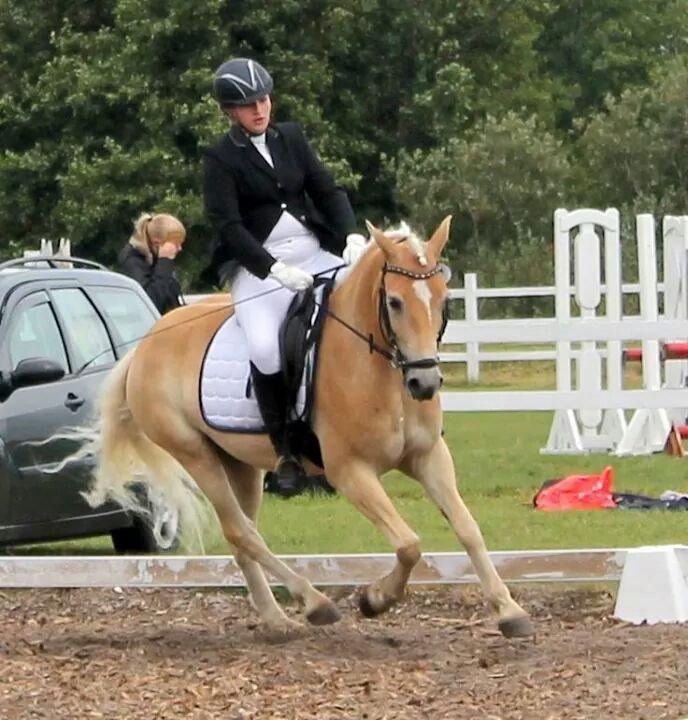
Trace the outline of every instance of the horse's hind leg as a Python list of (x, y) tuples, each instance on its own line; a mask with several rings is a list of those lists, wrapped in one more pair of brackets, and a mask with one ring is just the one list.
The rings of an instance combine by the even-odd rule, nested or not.
[(340, 461), (329, 464), (325, 468), (328, 481), (362, 512), (388, 539), (396, 550), (397, 562), (390, 573), (364, 589), (359, 602), (361, 612), (368, 617), (373, 617), (385, 611), (402, 598), (410, 573), (420, 558), (420, 540), (400, 516), (373, 470), (359, 461)]
[(270, 551), (253, 523), (243, 511), (231, 486), (224, 468), (214, 447), (199, 433), (186, 432), (175, 438), (174, 444), (157, 441), (176, 458), (193, 478), (215, 508), (225, 536), (229, 543), (249, 558), (257, 562), (287, 588), (291, 595), (302, 604), (308, 621), (320, 625), (336, 622), (341, 617), (334, 603), (323, 594), (316, 590), (307, 579), (296, 573)]
[[(301, 627), (301, 624), (287, 617), (276, 601), (262, 568), (259, 563), (252, 559), (242, 550), (236, 549), (235, 558), (246, 579), (252, 603), (270, 631), (285, 634)], [(252, 522), (256, 524), (263, 493), (263, 479), (261, 471), (221, 453), (220, 458), (232, 488), (243, 511)]]
[(409, 458), (402, 469), (421, 483), (430, 497), (437, 505), (449, 522), (470, 557), (489, 603), (499, 616), (499, 628), (506, 637), (527, 636), (534, 634), (533, 625), (528, 615), (512, 598), (507, 587), (499, 576), (488, 554), (481, 531), (462, 499), (457, 490), (453, 460), (444, 439), (440, 439), (429, 453)]

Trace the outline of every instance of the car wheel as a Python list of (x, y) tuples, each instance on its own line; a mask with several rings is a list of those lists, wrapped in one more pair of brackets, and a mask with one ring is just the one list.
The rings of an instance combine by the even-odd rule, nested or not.
[(114, 529), (111, 533), (112, 541), (117, 553), (156, 553), (173, 551), (179, 547), (181, 530), (178, 511), (163, 507), (158, 507), (152, 510), (151, 516), (134, 515), (132, 526)]

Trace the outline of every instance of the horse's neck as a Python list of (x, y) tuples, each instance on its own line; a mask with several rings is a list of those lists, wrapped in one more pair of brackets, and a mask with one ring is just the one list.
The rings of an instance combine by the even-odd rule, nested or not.
[[(373, 249), (367, 253), (332, 294), (330, 301), (330, 310), (339, 318), (344, 321), (367, 337), (372, 335), (376, 343), (380, 344), (384, 342), (381, 336), (378, 314), (378, 298), (382, 269), (382, 261), (377, 255), (377, 251)], [(364, 341), (354, 335), (351, 331), (346, 331), (351, 335), (354, 352), (361, 350), (366, 353), (370, 353), (368, 347)]]
[(363, 337), (358, 336), (335, 319), (329, 317), (327, 321), (331, 326), (334, 346), (328, 351), (334, 353), (342, 370), (347, 366), (356, 375), (350, 380), (358, 386), (383, 384), (395, 386), (399, 384), (398, 371), (391, 367), (389, 359), (377, 352), (371, 352), (367, 340), (371, 335), (377, 347), (388, 348), (381, 332), (378, 314), (379, 290), (381, 280), (383, 260), (376, 249), (369, 251), (353, 269), (349, 275), (332, 294), (329, 305), (330, 310), (338, 318), (360, 333)]
[[(316, 393), (318, 405), (340, 430), (349, 426), (359, 431), (362, 419), (373, 437), (396, 437), (391, 448), (382, 441), (379, 452), (388, 453), (383, 462), (394, 462), (395, 453), (404, 453), (407, 443), (425, 437), (422, 433), (426, 427), (435, 428), (440, 421), (432, 403), (420, 403), (412, 399), (405, 390), (402, 373), (391, 365), (390, 360), (377, 352), (371, 352), (366, 339), (370, 334), (378, 346), (389, 350), (381, 334), (378, 314), (379, 290), (382, 272), (382, 259), (365, 255), (351, 273), (332, 294), (329, 305), (330, 311), (364, 336), (360, 337), (332, 317), (327, 317), (319, 359), (319, 375), (324, 393)], [(401, 446), (394, 445), (400, 436), (405, 436)]]

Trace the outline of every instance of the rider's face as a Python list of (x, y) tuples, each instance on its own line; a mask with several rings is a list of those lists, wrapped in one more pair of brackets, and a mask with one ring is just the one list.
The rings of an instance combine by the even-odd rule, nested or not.
[(271, 111), (271, 100), (269, 94), (248, 105), (233, 107), (230, 112), (232, 118), (237, 122), (248, 132), (252, 134), (261, 134), (266, 131), (270, 121)]

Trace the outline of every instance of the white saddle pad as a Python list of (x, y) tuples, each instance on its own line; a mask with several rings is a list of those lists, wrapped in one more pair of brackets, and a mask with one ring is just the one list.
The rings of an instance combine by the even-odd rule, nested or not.
[[(260, 432), (264, 430), (264, 424), (253, 391), (247, 398), (247, 390), (249, 386), (250, 369), (246, 338), (243, 330), (233, 316), (225, 321), (211, 341), (201, 371), (200, 389), (201, 407), (206, 422), (215, 429), (241, 431)], [(297, 411), (302, 414), (305, 404), (306, 390), (303, 378), (297, 399)], [(312, 362), (312, 352), (305, 366)]]

